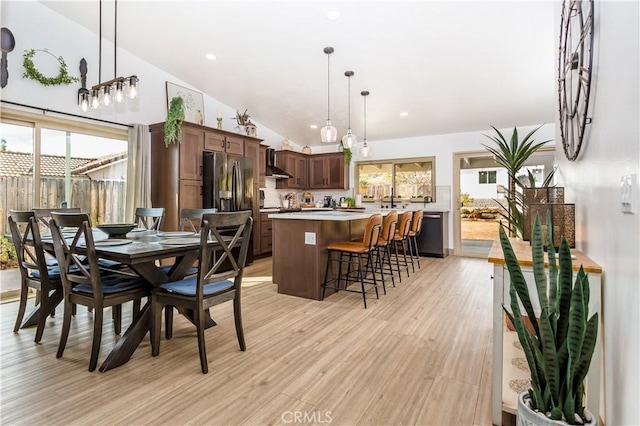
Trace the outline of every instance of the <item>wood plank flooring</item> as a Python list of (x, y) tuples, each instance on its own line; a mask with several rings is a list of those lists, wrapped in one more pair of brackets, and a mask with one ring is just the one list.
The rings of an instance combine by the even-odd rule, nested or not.
[[(49, 319), (41, 344), (33, 344), (34, 329), (12, 333), (18, 303), (0, 304), (0, 424), (154, 425), (203, 424), (220, 425), (309, 424), (364, 425), (491, 425), (491, 266), (486, 260), (451, 257), (444, 259), (421, 258), (422, 269), (381, 294), (378, 301), (372, 293), (365, 311), (360, 294), (340, 292), (320, 302), (278, 294), (271, 281), (271, 258), (260, 259), (247, 269), (243, 294), (243, 313), (247, 352), (239, 352), (230, 303), (217, 306), (211, 311), (218, 325), (206, 331), (210, 373), (201, 374), (194, 326), (176, 314), (172, 340), (162, 340), (159, 357), (152, 357), (148, 335), (126, 365), (106, 373), (88, 372), (93, 317), (82, 307), (78, 309), (63, 358), (55, 359), (62, 316)], [(110, 320), (105, 322), (100, 363), (117, 340)], [(123, 331), (130, 321), (131, 306), (124, 306)]]

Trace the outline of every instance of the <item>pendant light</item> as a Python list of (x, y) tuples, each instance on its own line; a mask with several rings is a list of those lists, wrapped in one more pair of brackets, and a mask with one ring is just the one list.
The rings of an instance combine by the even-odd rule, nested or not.
[(346, 71), (344, 76), (348, 77), (348, 128), (347, 133), (342, 139), (342, 143), (343, 147), (351, 149), (357, 145), (357, 136), (352, 133), (350, 118), (350, 113), (351, 87), (350, 82), (351, 78), (355, 73), (352, 71)]
[(363, 144), (360, 148), (359, 152), (361, 158), (370, 158), (372, 155), (372, 151), (371, 147), (367, 144), (366, 121), (366, 114), (367, 110), (366, 105), (366, 99), (369, 94), (369, 91), (362, 91), (361, 94), (364, 100), (364, 135)]
[[(89, 90), (85, 88), (80, 89), (78, 102), (82, 111), (86, 112), (88, 108), (97, 109), (102, 106), (106, 108), (114, 103), (122, 103), (126, 98), (133, 99), (138, 98), (139, 90), (138, 85), (139, 81), (138, 77), (134, 75), (127, 77), (117, 77), (117, 0), (114, 0), (114, 78), (108, 81), (98, 83)], [(100, 10), (99, 17), (100, 21), (99, 26), (99, 47), (98, 80), (101, 81), (102, 58), (102, 0), (99, 3)]]
[(327, 87), (327, 102), (328, 102), (326, 126), (321, 129), (321, 141), (324, 143), (335, 143), (337, 139), (337, 129), (333, 127), (330, 119), (330, 56), (334, 51), (333, 47), (325, 47), (324, 52), (327, 56), (328, 70)]

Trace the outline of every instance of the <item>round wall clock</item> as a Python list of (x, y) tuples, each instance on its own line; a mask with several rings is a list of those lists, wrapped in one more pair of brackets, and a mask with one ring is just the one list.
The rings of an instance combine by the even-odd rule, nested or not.
[(594, 39), (594, 0), (565, 0), (562, 7), (558, 62), (558, 85), (559, 119), (563, 148), (567, 159), (574, 161), (577, 157), (584, 142), (586, 125), (591, 123), (591, 117), (587, 117), (592, 78), (593, 43)]

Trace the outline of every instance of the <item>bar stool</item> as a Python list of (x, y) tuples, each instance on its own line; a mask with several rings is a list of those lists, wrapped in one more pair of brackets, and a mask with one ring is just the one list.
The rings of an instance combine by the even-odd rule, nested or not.
[[(395, 287), (394, 270), (391, 261), (391, 246), (394, 240), (398, 221), (398, 214), (395, 210), (389, 212), (385, 217), (383, 221), (382, 230), (376, 246), (376, 267), (379, 263), (384, 293), (386, 294), (385, 276), (384, 271), (388, 271), (391, 277), (393, 287)], [(400, 275), (399, 265), (397, 271)]]
[[(369, 266), (373, 269), (373, 264), (372, 254), (377, 244), (380, 233), (382, 222), (382, 215), (378, 213), (371, 216), (366, 224), (362, 241), (348, 241), (333, 243), (328, 246), (327, 262), (324, 281), (322, 285), (322, 290), (321, 301), (324, 297), (326, 288), (334, 289), (338, 291), (343, 290), (362, 294), (365, 310), (366, 308), (366, 296), (365, 283), (373, 285), (376, 293), (376, 298), (379, 298), (377, 282), (374, 272), (371, 278), (367, 278)], [(338, 274), (336, 278), (328, 279), (330, 265), (332, 261), (338, 262)], [(357, 290), (348, 288), (351, 278), (355, 278), (354, 282), (360, 282), (361, 290)], [(342, 272), (342, 264), (347, 263), (347, 272), (343, 277)], [(337, 252), (340, 256), (336, 259), (332, 259), (332, 252)], [(365, 257), (367, 268), (363, 268), (363, 257)], [(355, 264), (357, 270), (351, 271), (351, 264)], [(341, 282), (344, 278), (345, 284), (343, 288)], [(348, 254), (348, 260), (343, 259)], [(357, 260), (352, 259), (355, 256)]]
[[(409, 265), (406, 253), (405, 242), (408, 242), (408, 237), (411, 225), (412, 213), (411, 211), (405, 211), (399, 218), (399, 223), (394, 238), (394, 249), (396, 258), (396, 262), (399, 274), (400, 282), (401, 282), (400, 266), (406, 267), (407, 277), (409, 277)], [(401, 244), (403, 253), (403, 259), (402, 264), (398, 251), (398, 244)], [(413, 261), (410, 255), (411, 262), (413, 266)]]
[(421, 268), (419, 260), (419, 254), (417, 241), (417, 237), (421, 231), (422, 223), (424, 212), (421, 210), (416, 210), (413, 214), (411, 225), (411, 228), (409, 232), (408, 239), (412, 258), (415, 256), (417, 264), (419, 269)]

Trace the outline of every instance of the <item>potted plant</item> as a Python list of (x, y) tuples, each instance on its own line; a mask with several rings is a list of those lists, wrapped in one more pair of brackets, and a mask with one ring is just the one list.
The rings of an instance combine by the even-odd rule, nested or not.
[[(517, 128), (514, 128), (509, 142), (496, 127), (491, 126), (497, 134), (497, 136), (484, 135), (494, 141), (496, 146), (483, 145), (494, 157), (495, 161), (501, 166), (505, 168), (508, 174), (508, 185), (506, 197), (506, 206), (499, 201), (506, 213), (502, 215), (506, 220), (511, 236), (522, 236), (523, 222), (523, 216), (521, 192), (516, 191), (518, 186), (522, 187), (523, 183), (518, 178), (518, 173), (522, 168), (533, 153), (544, 146), (549, 140), (537, 143), (532, 138), (533, 134), (542, 126), (536, 128), (530, 132), (520, 141), (518, 135)], [(548, 177), (545, 182), (550, 181), (551, 177)]]
[[(530, 295), (525, 279), (504, 227), (500, 225), (500, 240), (510, 278), (510, 311), (503, 306), (505, 313), (515, 327), (531, 373), (531, 388), (518, 396), (518, 424), (554, 425), (559, 423), (596, 425), (597, 421), (584, 407), (584, 383), (595, 348), (599, 321), (597, 312), (588, 319), (589, 291), (588, 277), (581, 266), (574, 282), (570, 247), (563, 236), (560, 244), (558, 264), (553, 244), (548, 244), (548, 280), (545, 270), (543, 233), (539, 217), (536, 217), (532, 233), (532, 254), (536, 293)], [(541, 311), (536, 316), (531, 299), (539, 300)], [(547, 232), (548, 241), (553, 241), (552, 231), (550, 226)], [(525, 325), (521, 305), (530, 323)]]
[(175, 142), (181, 142), (182, 134), (182, 123), (185, 119), (184, 102), (182, 97), (176, 96), (171, 99), (167, 116), (165, 123), (165, 128), (164, 139), (166, 147)]

